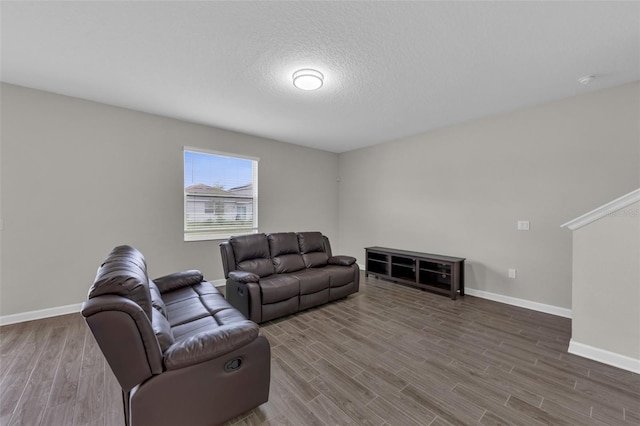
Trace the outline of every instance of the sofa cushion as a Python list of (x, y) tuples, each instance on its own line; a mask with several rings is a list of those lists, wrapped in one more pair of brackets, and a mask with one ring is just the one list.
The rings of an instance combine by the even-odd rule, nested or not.
[(218, 311), (230, 307), (220, 292), (209, 282), (203, 281), (194, 286), (181, 288), (163, 294), (163, 298), (166, 306), (167, 318), (170, 324), (174, 328), (183, 324), (196, 321), (206, 317), (210, 317)]
[(301, 232), (297, 234), (300, 253), (305, 254), (305, 253), (321, 251), (324, 252), (324, 248), (323, 237), (320, 232)]
[(279, 256), (273, 258), (273, 263), (277, 274), (278, 273), (286, 273), (295, 272), (301, 270), (305, 268), (305, 264), (303, 258), (300, 254), (287, 254)]
[(298, 271), (304, 269), (305, 265), (299, 249), (298, 236), (293, 232), (287, 233), (274, 233), (268, 235), (269, 247), (274, 267), (276, 273), (285, 273)]
[(237, 322), (245, 321), (246, 319), (240, 312), (233, 308), (227, 303), (226, 307), (222, 307), (216, 313), (193, 321), (178, 325), (172, 328), (172, 330), (175, 341), (180, 341), (210, 329), (214, 329), (226, 324), (230, 324)]
[(172, 327), (199, 319), (210, 315), (209, 312), (201, 302), (199, 298), (192, 298), (172, 303), (167, 305), (167, 319)]
[(327, 265), (328, 256), (323, 252), (312, 252), (310, 253), (306, 253), (302, 255), (306, 267), (309, 268), (323, 267)]
[(309, 268), (325, 266), (327, 264), (329, 257), (324, 250), (324, 242), (322, 234), (319, 232), (302, 232), (297, 234), (298, 238), (300, 252), (302, 253), (302, 257), (306, 267)]
[(166, 308), (165, 304), (161, 296), (160, 291), (157, 286), (153, 280), (149, 279), (149, 286), (151, 298), (151, 302), (154, 309), (158, 310), (165, 318), (167, 317)]
[(113, 294), (128, 298), (139, 305), (151, 321), (152, 309), (151, 296), (149, 286), (149, 281), (146, 270), (146, 263), (142, 254), (136, 249), (130, 246), (123, 245), (113, 249), (104, 262), (99, 268), (94, 282), (89, 291), (88, 299), (102, 295)]
[[(200, 296), (203, 296), (209, 294), (217, 294), (222, 295), (218, 289), (211, 283), (207, 281), (203, 281), (199, 283), (191, 286), (191, 289)], [(163, 297), (164, 299), (164, 294)]]
[(322, 269), (327, 272), (326, 273), (330, 274), (330, 287), (339, 287), (350, 283), (354, 281), (354, 266), (347, 266), (328, 265)]
[(249, 321), (226, 301), (222, 294), (210, 283), (204, 282), (190, 288), (190, 294), (185, 288), (166, 293), (165, 297), (171, 298), (173, 293), (177, 294), (167, 306), (172, 326), (171, 331), (175, 342), (167, 350), (165, 354), (165, 364), (168, 369), (174, 369), (189, 365), (193, 362), (205, 361), (215, 355), (220, 355), (243, 346), (257, 336), (258, 326)]
[(271, 259), (266, 258), (262, 258), (258, 259), (246, 260), (241, 262), (236, 265), (238, 270), (243, 271), (254, 273), (260, 277), (265, 277), (274, 274), (274, 267)]
[(263, 233), (259, 234), (254, 234), (237, 236), (233, 236), (228, 240), (233, 249), (236, 263), (257, 258), (270, 258), (269, 246), (267, 236)]
[(288, 299), (295, 296), (298, 296), (300, 287), (299, 286), (299, 280), (294, 276), (287, 274), (275, 274), (260, 280), (260, 286), (262, 294), (262, 304), (266, 304), (273, 303)]
[(306, 269), (290, 274), (299, 279), (300, 285), (300, 294), (303, 295), (314, 293), (323, 290), (328, 289), (330, 285), (330, 275), (324, 272), (323, 269)]
[(352, 283), (343, 286), (337, 287), (331, 287), (329, 290), (329, 300), (331, 301), (346, 297), (351, 294), (355, 292), (355, 285), (352, 281)]
[(213, 318), (217, 321), (217, 323), (221, 325), (230, 324), (236, 322), (245, 321), (246, 319), (240, 312), (235, 309), (230, 309), (229, 305), (224, 309), (222, 309), (213, 314)]
[(190, 288), (183, 288), (169, 292), (163, 294), (163, 300), (166, 306), (180, 301), (189, 299), (198, 298), (199, 294), (193, 290), (195, 289), (188, 287)]
[(272, 257), (274, 257), (286, 254), (300, 254), (298, 239), (296, 232), (284, 232), (282, 233), (273, 233), (268, 235), (269, 248)]
[(170, 346), (174, 343), (174, 337), (169, 323), (165, 316), (157, 309), (154, 308), (152, 311), (152, 327), (153, 329), (161, 349), (163, 353)]
[(199, 333), (208, 329), (216, 328), (218, 325), (214, 318), (210, 316), (207, 316), (202, 318), (189, 322), (172, 327), (173, 336), (176, 341), (180, 341), (191, 336)]
[(199, 302), (206, 308), (210, 315), (214, 315), (222, 310), (229, 309), (229, 303), (227, 302), (222, 294), (209, 294), (200, 297)]
[(275, 303), (268, 304), (264, 304), (261, 306), (262, 312), (261, 314), (262, 322), (268, 321), (276, 318), (288, 315), (293, 314), (299, 311), (299, 297), (295, 296), (290, 298), (290, 299)]
[(232, 246), (236, 263), (236, 269), (243, 271), (251, 272), (261, 277), (269, 276), (275, 272), (275, 270), (270, 256), (269, 245), (266, 234), (251, 234), (253, 235), (234, 236), (230, 238), (229, 242)]
[(210, 360), (240, 348), (248, 344), (257, 338), (259, 333), (259, 329), (258, 325), (250, 321), (244, 319), (241, 321), (204, 330), (199, 333), (193, 335), (182, 339), (170, 347), (165, 354), (165, 365), (168, 370), (174, 370)]
[(324, 304), (329, 302), (330, 289), (329, 288), (315, 293), (300, 295), (299, 302), (299, 309), (301, 310)]

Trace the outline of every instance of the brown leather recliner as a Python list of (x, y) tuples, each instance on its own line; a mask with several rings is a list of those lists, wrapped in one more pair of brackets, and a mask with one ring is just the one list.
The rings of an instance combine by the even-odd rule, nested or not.
[(112, 251), (98, 270), (96, 278), (82, 307), (82, 313), (122, 389), (126, 425), (136, 426), (217, 425), (267, 401), (270, 381), (270, 347), (266, 338), (259, 335), (258, 326), (245, 318), (229, 304), (213, 285), (205, 281), (199, 271), (186, 271), (151, 280), (147, 276), (145, 259), (139, 251), (129, 246), (119, 246)]

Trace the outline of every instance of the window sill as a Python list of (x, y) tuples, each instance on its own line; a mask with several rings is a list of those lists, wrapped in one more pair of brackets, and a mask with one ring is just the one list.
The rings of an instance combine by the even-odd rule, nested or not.
[(243, 232), (224, 234), (207, 235), (199, 234), (201, 235), (193, 234), (184, 234), (184, 242), (210, 241), (221, 241), (228, 240), (231, 236), (249, 235), (258, 233), (258, 230), (252, 230), (254, 231)]

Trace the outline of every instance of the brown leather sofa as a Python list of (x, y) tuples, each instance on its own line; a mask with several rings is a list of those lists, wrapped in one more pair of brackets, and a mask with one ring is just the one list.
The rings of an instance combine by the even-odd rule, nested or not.
[(267, 321), (345, 297), (359, 290), (359, 268), (354, 257), (346, 256), (333, 256), (328, 238), (319, 232), (256, 234), (232, 237), (220, 246), (226, 282), (226, 299), (250, 320), (259, 323)]
[(229, 304), (213, 285), (205, 281), (200, 271), (184, 271), (153, 280), (148, 279), (145, 259), (139, 251), (129, 246), (119, 246), (114, 249), (99, 268), (87, 299), (82, 308), (82, 313), (118, 381), (122, 388), (126, 425), (136, 426), (215, 425), (230, 419), (267, 401), (270, 381), (270, 347), (266, 337), (260, 336), (258, 326), (245, 318)]

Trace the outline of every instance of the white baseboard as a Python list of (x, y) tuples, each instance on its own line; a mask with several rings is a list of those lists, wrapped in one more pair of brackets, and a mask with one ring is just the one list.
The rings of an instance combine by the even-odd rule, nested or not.
[(640, 374), (640, 359), (635, 359), (630, 357), (605, 350), (577, 342), (571, 339), (569, 345), (568, 352), (572, 354), (593, 360), (622, 369), (635, 373)]
[[(0, 326), (41, 319), (67, 314), (80, 312), (82, 303), (75, 304), (44, 309), (2, 316), (0, 316)], [(222, 279), (208, 281), (218, 288), (226, 285), (226, 279)]]
[[(481, 298), (521, 307), (537, 311), (550, 314), (567, 318), (572, 318), (572, 311), (569, 309), (526, 300), (484, 291), (469, 288), (465, 288), (465, 294)], [(359, 265), (361, 270), (365, 271), (364, 265)]]
[[(564, 308), (554, 306), (511, 297), (479, 290), (466, 288), (465, 293), (469, 295), (525, 308), (537, 311), (551, 314), (567, 318), (571, 318), (571, 310)], [(4, 316), (0, 316), (0, 325), (5, 325), (38, 319), (67, 314), (80, 311), (81, 304), (74, 304), (65, 306), (51, 308), (39, 310)], [(225, 286), (227, 280), (223, 279), (209, 281), (216, 287), (220, 287)]]
[(0, 316), (0, 326), (46, 318), (67, 314), (80, 312), (82, 303), (56, 307), (8, 315)]
[(484, 291), (469, 288), (465, 288), (465, 294), (481, 298), (495, 301), (511, 305), (525, 308), (567, 318), (572, 318), (572, 311), (569, 309), (541, 303), (526, 300)]

